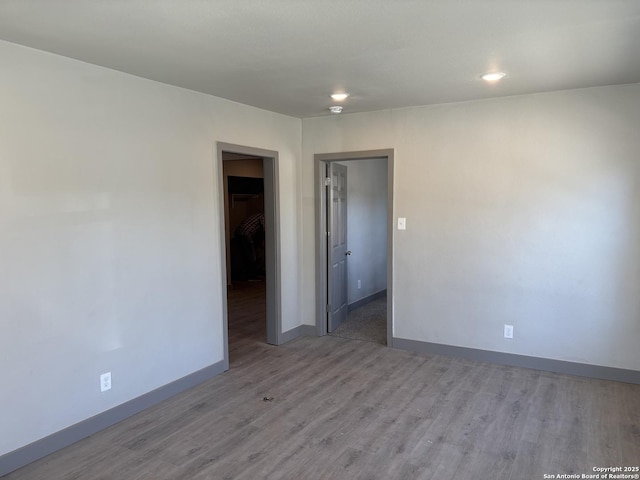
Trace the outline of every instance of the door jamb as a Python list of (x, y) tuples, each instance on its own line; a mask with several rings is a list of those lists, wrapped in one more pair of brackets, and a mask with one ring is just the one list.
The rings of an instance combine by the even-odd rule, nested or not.
[(279, 221), (278, 153), (279, 152), (221, 142), (217, 142), (217, 170), (218, 179), (217, 184), (219, 195), (220, 242), (222, 291), (224, 356), (227, 370), (229, 363), (228, 325), (227, 291), (226, 232), (224, 205), (224, 195), (223, 152), (259, 157), (263, 159), (264, 181), (265, 237), (266, 284), (267, 343), (278, 345), (283, 344), (281, 309), (281, 274), (280, 267), (281, 251)]
[(387, 158), (387, 164), (387, 347), (393, 347), (393, 259), (394, 247), (393, 243), (394, 233), (394, 200), (393, 193), (394, 149), (374, 150), (318, 154), (314, 154), (315, 168), (316, 227), (316, 327), (317, 335), (322, 336), (327, 335), (327, 290), (326, 292), (328, 263), (327, 248), (327, 233), (326, 228), (327, 214), (326, 210), (327, 198), (325, 184), (326, 164), (332, 162)]

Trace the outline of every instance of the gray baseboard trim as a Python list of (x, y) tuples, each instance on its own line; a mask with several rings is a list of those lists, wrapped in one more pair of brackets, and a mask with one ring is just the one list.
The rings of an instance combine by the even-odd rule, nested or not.
[(393, 337), (393, 348), (425, 353), (460, 357), (476, 361), (520, 367), (606, 380), (636, 384), (640, 384), (640, 371), (586, 364), (514, 354), (425, 342)]
[(140, 396), (50, 435), (4, 455), (0, 456), (0, 477), (26, 465), (98, 432), (177, 394), (182, 392), (216, 376), (228, 369), (225, 361), (223, 360), (195, 372)]
[(386, 289), (370, 295), (348, 305), (347, 311), (350, 312), (380, 298), (386, 297), (387, 293)]
[(279, 344), (283, 344), (293, 340), (301, 336), (317, 336), (316, 326), (303, 324), (299, 326), (285, 332), (281, 333)]

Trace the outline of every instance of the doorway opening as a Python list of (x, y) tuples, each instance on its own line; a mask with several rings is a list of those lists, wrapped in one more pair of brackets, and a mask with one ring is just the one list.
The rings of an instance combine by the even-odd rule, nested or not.
[(228, 362), (235, 349), (257, 343), (279, 345), (281, 336), (280, 295), (278, 217), (277, 152), (218, 142), (218, 170), (220, 201), (222, 260), (224, 285), (223, 289), (225, 344), (225, 357)]
[(316, 191), (317, 235), (316, 247), (317, 311), (316, 324), (318, 336), (329, 334), (384, 344), (391, 347), (393, 343), (393, 182), (393, 149), (322, 154), (315, 155), (316, 169)]

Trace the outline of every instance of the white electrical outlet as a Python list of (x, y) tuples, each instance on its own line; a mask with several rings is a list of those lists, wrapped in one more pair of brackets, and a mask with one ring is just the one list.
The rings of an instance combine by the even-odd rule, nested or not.
[(361, 280), (357, 280), (357, 288), (360, 289), (361, 289)]
[(513, 339), (513, 325), (504, 324), (504, 338), (511, 339)]
[(100, 376), (100, 384), (101, 392), (103, 392), (111, 389), (111, 372), (108, 372), (101, 375)]

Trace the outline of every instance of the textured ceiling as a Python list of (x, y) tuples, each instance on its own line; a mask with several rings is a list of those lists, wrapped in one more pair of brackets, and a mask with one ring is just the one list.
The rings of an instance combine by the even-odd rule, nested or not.
[[(332, 102), (328, 94), (343, 89), (353, 94), (344, 104), (345, 113), (458, 101), (593, 86), (640, 82), (640, 0), (201, 0), (0, 0), (0, 39), (51, 52), (296, 117), (326, 115)], [(498, 69), (508, 73), (508, 78), (492, 86), (478, 79), (482, 72)]]

